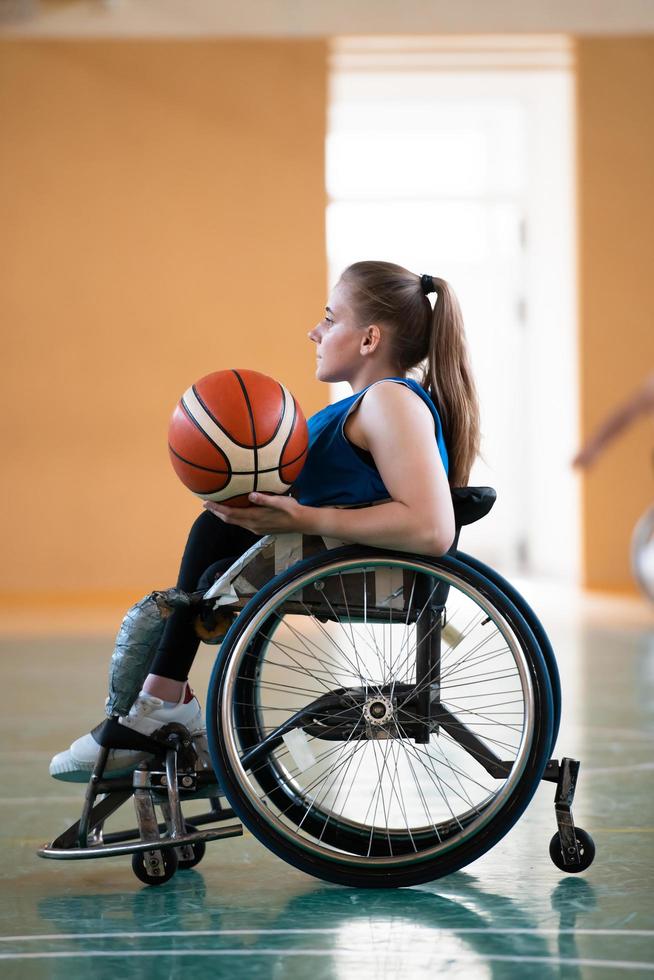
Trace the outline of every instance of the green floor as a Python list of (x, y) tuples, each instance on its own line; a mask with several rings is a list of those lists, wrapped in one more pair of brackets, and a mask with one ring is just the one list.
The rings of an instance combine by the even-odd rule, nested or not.
[[(80, 790), (48, 779), (48, 758), (101, 719), (110, 636), (3, 637), (2, 784), (2, 825), (0, 975), (4, 977), (179, 977), (229, 976), (253, 978), (472, 977), (633, 977), (654, 975), (654, 758), (654, 618), (640, 607), (634, 617), (624, 603), (614, 616), (579, 603), (561, 602), (552, 591), (530, 597), (545, 622), (560, 660), (566, 702), (557, 754), (577, 756), (582, 762), (574, 819), (594, 836), (598, 851), (594, 865), (582, 876), (565, 876), (549, 861), (548, 842), (554, 830), (553, 787), (544, 783), (518, 825), (491, 852), (461, 872), (426, 886), (393, 892), (354, 890), (323, 884), (283, 864), (249, 836), (210, 844), (204, 863), (158, 888), (145, 888), (133, 876), (128, 858), (80, 862), (43, 861), (34, 855), (38, 846), (54, 837), (79, 816)], [(206, 648), (194, 681), (202, 692), (212, 652)]]

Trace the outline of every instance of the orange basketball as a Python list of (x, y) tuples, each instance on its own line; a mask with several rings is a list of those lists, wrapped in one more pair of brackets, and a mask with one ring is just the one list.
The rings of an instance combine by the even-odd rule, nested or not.
[(308, 435), (305, 417), (292, 394), (276, 380), (255, 370), (220, 370), (202, 378), (183, 394), (171, 418), (168, 435), (169, 454), (175, 471), (186, 487), (203, 499), (224, 502), (234, 506), (248, 506), (247, 494), (255, 490), (271, 493), (285, 493), (301, 472), (308, 449)]

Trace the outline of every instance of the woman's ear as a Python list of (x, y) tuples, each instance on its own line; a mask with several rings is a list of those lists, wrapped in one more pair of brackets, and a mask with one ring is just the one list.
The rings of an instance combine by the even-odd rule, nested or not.
[(360, 353), (363, 355), (368, 355), (374, 352), (379, 346), (381, 339), (381, 331), (377, 324), (371, 324), (364, 330), (360, 346)]

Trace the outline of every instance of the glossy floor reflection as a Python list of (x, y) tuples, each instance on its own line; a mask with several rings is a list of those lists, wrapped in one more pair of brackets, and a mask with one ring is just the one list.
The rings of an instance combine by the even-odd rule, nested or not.
[[(426, 886), (398, 891), (354, 890), (323, 884), (283, 864), (249, 836), (211, 844), (203, 864), (158, 888), (145, 888), (133, 877), (128, 858), (81, 862), (48, 862), (35, 857), (36, 848), (79, 816), (80, 790), (48, 779), (49, 756), (101, 719), (111, 635), (4, 636), (0, 645), (3, 658), (1, 880), (0, 974), (7, 977), (152, 977), (228, 976), (345, 980), (375, 975), (386, 977), (585, 977), (650, 976), (654, 973), (654, 919), (653, 876), (654, 614), (643, 604), (582, 599), (528, 583), (519, 583), (548, 629), (561, 665), (565, 709), (557, 752), (582, 759), (574, 819), (594, 836), (598, 851), (594, 865), (582, 876), (565, 876), (549, 861), (548, 844), (554, 829), (553, 786), (544, 783), (514, 830), (488, 854), (465, 870)], [(199, 691), (204, 688), (213, 651), (207, 648), (194, 680)]]

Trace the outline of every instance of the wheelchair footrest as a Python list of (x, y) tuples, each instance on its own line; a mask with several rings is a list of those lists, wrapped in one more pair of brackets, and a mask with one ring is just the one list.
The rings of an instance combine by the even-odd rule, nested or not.
[[(110, 780), (103, 778), (109, 747), (103, 747), (88, 785), (80, 819), (55, 840), (38, 850), (39, 856), (52, 859), (78, 859), (109, 857), (131, 854), (139, 869), (134, 871), (145, 883), (163, 883), (178, 867), (191, 867), (200, 861), (208, 841), (242, 835), (243, 829), (232, 810), (221, 803), (222, 792), (214, 773), (198, 755), (184, 732), (170, 732), (171, 742), (165, 750), (165, 768), (161, 769), (156, 758), (151, 769), (144, 761), (128, 779)], [(121, 806), (132, 799), (136, 810), (137, 828), (104, 834), (104, 824)], [(211, 810), (186, 820), (182, 812), (182, 803), (206, 798), (211, 801)], [(157, 821), (155, 806), (161, 811), (163, 822)], [(185, 767), (177, 769), (181, 761)]]
[(237, 836), (242, 836), (244, 827), (238, 822), (232, 822), (212, 829), (197, 831), (174, 838), (166, 837), (146, 841), (140, 840), (138, 830), (127, 832), (115, 836), (122, 838), (129, 835), (129, 840), (113, 843), (93, 844), (87, 847), (58, 847), (56, 841), (39, 849), (36, 853), (43, 858), (66, 860), (112, 857), (155, 850), (162, 850)]

